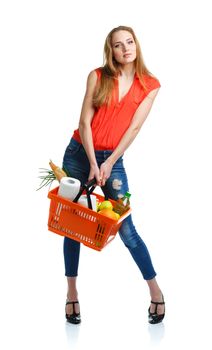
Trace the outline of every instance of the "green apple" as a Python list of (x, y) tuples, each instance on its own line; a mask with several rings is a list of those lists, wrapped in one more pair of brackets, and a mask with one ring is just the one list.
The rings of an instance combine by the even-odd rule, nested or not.
[(102, 202), (101, 203), (99, 207), (99, 210), (108, 209), (112, 210), (113, 209), (113, 205), (112, 204), (109, 200), (106, 200)]

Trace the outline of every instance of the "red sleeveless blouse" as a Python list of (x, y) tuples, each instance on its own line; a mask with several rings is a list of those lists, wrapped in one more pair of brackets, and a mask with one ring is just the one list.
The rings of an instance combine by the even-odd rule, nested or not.
[[(130, 124), (136, 110), (140, 104), (149, 93), (151, 91), (161, 86), (159, 81), (155, 78), (150, 76), (145, 75), (144, 78), (147, 90), (145, 90), (140, 83), (138, 76), (135, 74), (133, 82), (130, 88), (124, 97), (119, 101), (119, 92), (118, 79), (115, 84), (114, 93), (113, 91), (115, 97), (109, 106), (105, 104), (99, 108), (95, 110), (91, 124), (94, 148), (96, 150), (114, 150), (117, 146)], [(80, 143), (82, 143), (80, 138), (79, 129), (74, 131), (73, 138)], [(101, 68), (95, 69), (99, 80), (101, 76)]]

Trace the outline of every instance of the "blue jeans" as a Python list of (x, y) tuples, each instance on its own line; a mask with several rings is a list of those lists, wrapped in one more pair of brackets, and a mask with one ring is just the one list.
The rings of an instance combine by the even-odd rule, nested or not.
[[(119, 234), (123, 242), (128, 249), (141, 272), (145, 280), (153, 279), (156, 275), (148, 250), (145, 244), (137, 232), (133, 224), (131, 214), (123, 222), (119, 230)], [(79, 179), (83, 185), (86, 181), (87, 183), (90, 168), (90, 164), (83, 146), (72, 138), (65, 151), (63, 162), (63, 167), (69, 177), (70, 176)], [(123, 157), (120, 157), (113, 166), (111, 174), (104, 187), (100, 187), (106, 197), (116, 200), (120, 194), (125, 194), (125, 192), (129, 190), (127, 178), (123, 163)], [(80, 250), (80, 243), (65, 236), (64, 241), (64, 251), (65, 273), (66, 277), (74, 277), (78, 275), (78, 269)], [(113, 152), (109, 150), (103, 151), (95, 151), (96, 159), (99, 167)]]

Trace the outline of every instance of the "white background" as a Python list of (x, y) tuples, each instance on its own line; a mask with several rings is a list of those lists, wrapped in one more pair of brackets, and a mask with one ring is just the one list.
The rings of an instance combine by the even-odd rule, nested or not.
[[(211, 253), (210, 236), (212, 232), (211, 213), (212, 189), (211, 148), (211, 72), (210, 0), (194, 1), (140, 0), (104, 2), (100, 1), (29, 1), (4, 1), (0, 4), (0, 38), (1, 154), (1, 242), (0, 246), (1, 286), (0, 310), (1, 322), (1, 340), (3, 349), (21, 348), (36, 349), (98, 349), (118, 348), (127, 349), (168, 349), (191, 348), (195, 345), (199, 348), (211, 348)], [(147, 66), (159, 79), (162, 86), (149, 116), (136, 140), (124, 156), (129, 178), (134, 221), (150, 251), (166, 301), (166, 317), (163, 324), (151, 327), (147, 322), (147, 311), (150, 301), (147, 287), (133, 261), (118, 236), (112, 244), (99, 253), (82, 246), (78, 285), (83, 323), (79, 327), (66, 324), (64, 317), (64, 306), (66, 294), (62, 249), (63, 239), (47, 230), (48, 207), (47, 188), (36, 192), (38, 185), (38, 167), (48, 167), (49, 158), (61, 166), (64, 151), (74, 130), (77, 126), (88, 73), (102, 64), (104, 40), (109, 31), (118, 24), (132, 26), (137, 34)]]

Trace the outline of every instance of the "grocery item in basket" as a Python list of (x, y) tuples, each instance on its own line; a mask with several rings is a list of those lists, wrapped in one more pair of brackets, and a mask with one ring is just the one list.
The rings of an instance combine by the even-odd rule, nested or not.
[(132, 195), (128, 192), (126, 192), (124, 196), (125, 197), (120, 198), (117, 200), (115, 205), (113, 209), (113, 210), (121, 216), (124, 213), (130, 208), (130, 200), (129, 200), (131, 196)]
[(100, 210), (98, 213), (114, 220), (118, 220), (120, 218), (119, 214), (115, 212), (111, 209), (109, 209), (105, 208), (105, 209)]
[[(87, 195), (81, 195), (77, 203), (84, 206), (85, 207), (89, 207), (88, 204), (88, 202)], [(91, 202), (92, 206), (92, 210), (97, 211), (97, 207), (96, 196), (94, 195), (90, 195)]]
[(51, 159), (49, 163), (49, 164), (57, 180), (60, 182), (63, 177), (67, 177), (67, 175), (65, 171), (53, 163)]
[(113, 207), (112, 203), (108, 200), (105, 200), (101, 202), (99, 206), (99, 210), (106, 209), (111, 209), (112, 211)]
[(70, 177), (63, 177), (60, 182), (60, 184), (58, 194), (60, 196), (68, 199), (72, 201), (73, 201), (79, 192), (81, 185), (80, 181), (77, 179)]

